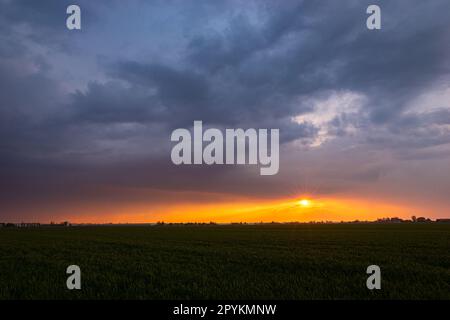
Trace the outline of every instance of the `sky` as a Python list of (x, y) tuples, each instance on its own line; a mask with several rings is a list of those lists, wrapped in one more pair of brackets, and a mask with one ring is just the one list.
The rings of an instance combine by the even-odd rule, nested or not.
[[(423, 216), (434, 218), (450, 218), (450, 0), (345, 1), (237, 0), (130, 1), (0, 0), (0, 221), (144, 222), (167, 221), (215, 221), (220, 222), (373, 220), (377, 218)], [(280, 128), (280, 171), (274, 176), (260, 176), (258, 166), (211, 165), (177, 166), (171, 162), (171, 132), (178, 128), (192, 128), (194, 120), (201, 120), (207, 126), (217, 128)], [(66, 9), (72, 3), (81, 7), (81, 30), (67, 30)], [(381, 30), (368, 30), (366, 9), (372, 3), (381, 7)]]

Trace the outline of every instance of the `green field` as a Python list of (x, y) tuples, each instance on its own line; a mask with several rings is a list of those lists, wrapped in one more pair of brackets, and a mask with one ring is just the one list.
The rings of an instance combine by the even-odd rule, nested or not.
[[(0, 228), (0, 299), (238, 299), (450, 299), (450, 224), (340, 224), (333, 225), (186, 226), (88, 227), (54, 227), (30, 229)], [(82, 273), (82, 290), (66, 290), (66, 267), (72, 264), (80, 265)], [(366, 267), (372, 264), (380, 265), (382, 273), (382, 289), (371, 291), (366, 288)]]

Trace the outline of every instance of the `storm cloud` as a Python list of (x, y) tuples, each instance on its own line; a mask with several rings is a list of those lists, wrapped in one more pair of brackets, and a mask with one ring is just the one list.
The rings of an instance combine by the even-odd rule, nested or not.
[[(65, 8), (71, 3), (64, 1), (2, 1), (0, 7), (0, 215), (9, 219), (29, 218), (34, 204), (67, 204), (79, 202), (135, 201), (135, 195), (116, 191), (132, 188), (153, 192), (174, 191), (205, 192), (253, 197), (284, 197), (292, 195), (306, 180), (312, 179), (316, 194), (350, 194), (363, 197), (386, 197), (395, 201), (435, 199), (444, 215), (449, 213), (446, 193), (450, 186), (450, 4), (448, 0), (418, 1), (244, 1), (127, 1), (77, 1), (82, 10), (82, 31), (68, 31), (65, 26)], [(279, 128), (282, 145), (280, 174), (270, 178), (258, 176), (256, 168), (227, 166), (199, 167), (176, 167), (170, 161), (170, 132), (179, 127), (191, 128), (194, 120), (201, 120), (208, 126), (222, 128)], [(373, 31), (366, 29), (366, 7), (377, 3), (382, 9), (382, 29)], [(162, 198), (146, 196), (150, 207)]]

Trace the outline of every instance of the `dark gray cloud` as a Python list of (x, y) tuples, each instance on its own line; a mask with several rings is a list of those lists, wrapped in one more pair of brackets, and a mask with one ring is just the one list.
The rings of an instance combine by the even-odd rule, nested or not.
[[(122, 2), (78, 1), (82, 8), (83, 28), (81, 32), (71, 32), (65, 29), (65, 1), (4, 1), (0, 2), (0, 156), (2, 165), (0, 187), (13, 203), (17, 194), (34, 199), (32, 188), (41, 189), (42, 199), (67, 200), (57, 194), (66, 188), (74, 195), (91, 185), (107, 185), (168, 190), (203, 190), (259, 196), (282, 196), (290, 192), (289, 186), (310, 168), (327, 192), (365, 189), (360, 186), (382, 180), (407, 159), (421, 159), (420, 171), (427, 172), (426, 159), (448, 157), (447, 147), (450, 142), (450, 108), (447, 91), (450, 79), (450, 4), (447, 0), (421, 1), (286, 1), (281, 4), (274, 1), (227, 2), (213, 5), (208, 1), (133, 1), (126, 5)], [(280, 175), (271, 179), (258, 176), (254, 168), (213, 167), (203, 168), (173, 167), (169, 161), (170, 133), (174, 128), (191, 126), (194, 120), (203, 120), (207, 126), (232, 127), (280, 128), (282, 143), (282, 165)], [(372, 2), (382, 6), (382, 30), (370, 31), (365, 28), (365, 10)], [(334, 169), (317, 167), (318, 159), (341, 152), (339, 148), (349, 150)], [(366, 167), (363, 161), (373, 161), (365, 157), (356, 161), (352, 147), (362, 154), (378, 153), (378, 162)], [(306, 147), (314, 156), (303, 164), (297, 150)], [(304, 121), (293, 121), (300, 115)], [(386, 161), (392, 157), (399, 162)]]

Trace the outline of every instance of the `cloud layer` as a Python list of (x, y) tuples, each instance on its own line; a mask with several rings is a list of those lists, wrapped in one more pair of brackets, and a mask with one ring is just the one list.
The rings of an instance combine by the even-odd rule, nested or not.
[[(82, 9), (82, 31), (70, 31), (65, 28), (65, 9), (69, 1), (3, 1), (0, 6), (0, 216), (11, 219), (33, 217), (33, 207), (53, 205), (58, 208), (81, 202), (103, 202), (117, 194), (117, 190), (129, 190), (209, 192), (261, 198), (290, 196), (300, 190), (311, 188), (316, 195), (347, 195), (435, 207), (441, 216), (450, 213), (447, 192), (450, 186), (450, 18), (450, 4), (447, 0), (421, 1), (375, 1), (382, 9), (382, 30), (372, 32), (365, 27), (366, 7), (374, 1), (249, 1), (244, 2), (178, 1), (77, 1)], [(175, 128), (192, 126), (194, 120), (201, 120), (209, 126), (224, 128), (279, 128), (282, 142), (280, 175), (270, 178), (257, 176), (257, 168), (215, 167), (174, 167), (170, 161), (170, 134)], [(122, 203), (133, 203), (133, 192), (123, 191)], [(160, 202), (161, 197), (147, 197), (149, 207)]]

